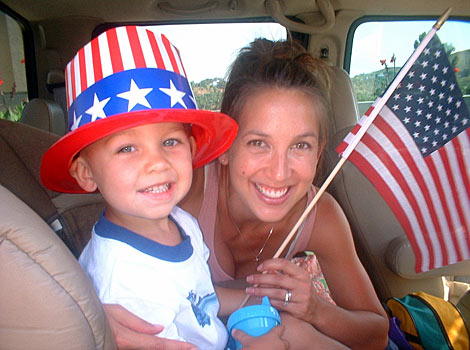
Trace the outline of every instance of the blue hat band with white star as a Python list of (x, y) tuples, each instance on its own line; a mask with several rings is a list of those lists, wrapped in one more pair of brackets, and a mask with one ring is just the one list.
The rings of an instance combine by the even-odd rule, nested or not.
[(198, 109), (190, 85), (186, 78), (179, 74), (166, 70), (155, 68), (139, 68), (119, 72), (104, 78), (90, 86), (77, 97), (69, 108), (69, 127), (71, 131), (91, 122), (129, 112), (142, 110), (175, 109)]

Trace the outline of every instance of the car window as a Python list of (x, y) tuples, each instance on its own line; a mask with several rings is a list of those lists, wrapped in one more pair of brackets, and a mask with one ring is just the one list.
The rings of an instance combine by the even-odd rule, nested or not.
[(158, 25), (147, 27), (155, 32), (162, 33), (177, 47), (184, 63), (184, 67), (192, 86), (199, 109), (219, 110), (222, 96), (225, 86), (225, 77), (227, 70), (240, 49), (244, 47), (256, 38), (265, 38), (273, 40), (281, 40), (287, 37), (286, 28), (276, 23), (262, 22), (256, 23), (221, 23), (199, 24)]
[(17, 121), (21, 114), (24, 104), (26, 103), (28, 94), (27, 89), (25, 69), (24, 50), (22, 32), (18, 23), (10, 16), (0, 11), (0, 105), (0, 118)]
[[(386, 88), (412, 53), (426, 33), (431, 29), (436, 21), (370, 21), (359, 24), (352, 34), (352, 49), (350, 55), (350, 62), (345, 62), (345, 67), (350, 73), (354, 91), (359, 103), (359, 108), (362, 115), (372, 103)], [(466, 101), (466, 105), (470, 109), (470, 39), (470, 22), (452, 20), (448, 20), (437, 33), (447, 52), (450, 62), (454, 69), (458, 83)]]

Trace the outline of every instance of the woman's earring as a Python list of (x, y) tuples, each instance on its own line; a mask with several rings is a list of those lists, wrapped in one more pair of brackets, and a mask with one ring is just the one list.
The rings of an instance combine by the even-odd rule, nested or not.
[(219, 159), (220, 164), (225, 165), (229, 164), (228, 163), (228, 158), (226, 154), (222, 154), (218, 159)]

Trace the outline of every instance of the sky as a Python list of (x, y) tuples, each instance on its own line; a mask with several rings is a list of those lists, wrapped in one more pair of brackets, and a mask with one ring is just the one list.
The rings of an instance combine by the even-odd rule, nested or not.
[[(358, 74), (363, 73), (369, 73), (384, 68), (380, 63), (380, 59), (387, 59), (390, 68), (392, 66), (389, 62), (393, 54), (395, 54), (397, 61), (396, 65), (401, 67), (412, 53), (414, 49), (414, 41), (418, 38), (421, 33), (430, 31), (435, 21), (424, 21), (426, 22), (400, 23), (398, 26), (397, 22), (370, 22), (360, 25), (356, 30), (353, 42), (353, 54), (351, 59), (350, 76), (353, 77)], [(470, 24), (467, 22), (447, 21), (437, 33), (442, 43), (452, 43), (456, 48), (455, 52), (470, 49)]]
[[(227, 69), (235, 58), (239, 49), (243, 47), (257, 37), (265, 37), (269, 39), (280, 39), (286, 37), (286, 31), (281, 25), (273, 23), (231, 24), (220, 24), (176, 25), (156, 26), (154, 30), (165, 34), (174, 45), (179, 49), (189, 80), (196, 83), (208, 78), (221, 78), (225, 77)], [(391, 22), (368, 22), (360, 25), (354, 35), (353, 53), (350, 72), (351, 77), (361, 73), (369, 73), (383, 68), (380, 63), (381, 58), (389, 61), (394, 53), (397, 60), (396, 66), (402, 66), (414, 49), (413, 43), (421, 33), (430, 31), (435, 21), (426, 21), (403, 23)], [(456, 47), (456, 51), (470, 49), (470, 24), (468, 23), (448, 20), (437, 33), (442, 42), (452, 43)]]
[[(254, 39), (260, 37), (264, 37), (270, 39), (279, 39), (287, 37), (285, 28), (278, 24), (272, 23), (250, 24), (218, 24), (215, 26), (211, 24), (187, 25), (183, 26), (177, 25), (157, 26), (155, 31), (165, 34), (172, 44), (178, 48), (189, 80), (196, 83), (208, 78), (221, 78), (225, 77), (227, 69), (235, 58), (239, 49), (245, 46)], [(215, 47), (214, 42), (218, 44)]]

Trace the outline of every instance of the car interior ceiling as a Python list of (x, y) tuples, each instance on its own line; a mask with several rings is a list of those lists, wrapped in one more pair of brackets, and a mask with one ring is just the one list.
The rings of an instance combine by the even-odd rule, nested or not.
[[(396, 2), (336, 0), (247, 1), (225, 0), (161, 1), (147, 0), (139, 2), (139, 7), (128, 1), (101, 2), (93, 1), (69, 1), (1, 0), (0, 5), (29, 23), (37, 52), (35, 65), (38, 93), (27, 103), (19, 124), (0, 119), (0, 163), (2, 167), (0, 182), (0, 212), (1, 220), (0, 265), (10, 267), (0, 269), (0, 279), (10, 282), (10, 289), (0, 288), (0, 309), (8, 311), (18, 322), (11, 328), (23, 328), (24, 299), (14, 298), (16, 288), (31, 288), (28, 294), (37, 308), (28, 311), (34, 325), (41, 325), (49, 307), (56, 312), (47, 320), (55, 331), (67, 323), (69, 330), (56, 340), (57, 347), (66, 346), (75, 330), (82, 329), (80, 348), (116, 349), (109, 326), (90, 284), (75, 261), (88, 239), (93, 225), (105, 206), (100, 194), (80, 195), (57, 193), (43, 187), (38, 176), (42, 154), (65, 132), (68, 121), (65, 109), (64, 66), (79, 48), (91, 38), (92, 34), (104, 26), (120, 23), (155, 23), (263, 19), (271, 16), (299, 32), (298, 36), (306, 39), (309, 50), (317, 56), (327, 47), (329, 52), (325, 57), (333, 68), (333, 73), (330, 93), (332, 110), (329, 122), (329, 139), (326, 149), (324, 179), (339, 160), (335, 150), (360, 117), (350, 77), (342, 68), (347, 30), (356, 19), (365, 15), (380, 16), (386, 10), (389, 15), (436, 15), (442, 13), (442, 2), (436, 1)], [(353, 232), (357, 251), (373, 283), (380, 300), (421, 290), (443, 297), (448, 292), (443, 276), (469, 276), (470, 260), (418, 274), (414, 270), (414, 255), (404, 232), (387, 205), (367, 179), (351, 164), (347, 163), (328, 189), (345, 211)], [(445, 5), (454, 7), (454, 13), (460, 16), (470, 16), (469, 2), (454, 0)], [(25, 346), (30, 342), (52, 344), (44, 335), (26, 340)], [(20, 332), (9, 340), (13, 344), (25, 341)], [(468, 296), (461, 304), (470, 316), (470, 301)], [(22, 265), (28, 267), (27, 274), (14, 268)], [(79, 323), (69, 321), (81, 313)]]

